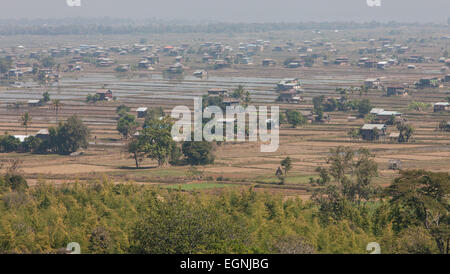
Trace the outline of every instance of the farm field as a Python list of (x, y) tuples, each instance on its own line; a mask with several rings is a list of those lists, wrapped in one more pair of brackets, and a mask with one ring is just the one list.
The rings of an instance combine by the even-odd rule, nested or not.
[[(118, 183), (131, 181), (141, 184), (155, 184), (164, 187), (201, 191), (214, 191), (226, 187), (240, 185), (250, 185), (263, 191), (282, 193), (287, 196), (298, 195), (307, 200), (313, 188), (309, 183), (309, 178), (318, 176), (315, 168), (325, 165), (330, 148), (341, 146), (369, 149), (379, 166), (379, 174), (374, 183), (386, 187), (399, 172), (389, 169), (389, 160), (401, 160), (403, 169), (422, 169), (439, 172), (448, 172), (450, 165), (450, 133), (436, 130), (440, 121), (450, 118), (449, 112), (433, 112), (433, 107), (418, 111), (407, 108), (414, 101), (430, 104), (445, 101), (450, 91), (450, 85), (444, 85), (438, 88), (411, 89), (407, 96), (386, 96), (382, 90), (370, 90), (366, 92), (353, 91), (347, 95), (349, 100), (359, 100), (368, 99), (373, 107), (401, 112), (403, 116), (415, 129), (413, 141), (408, 143), (399, 143), (386, 138), (375, 141), (354, 140), (347, 136), (350, 129), (361, 127), (365, 123), (364, 118), (349, 119), (356, 111), (335, 111), (327, 112), (331, 119), (322, 123), (311, 123), (294, 128), (282, 123), (280, 131), (280, 145), (278, 151), (271, 153), (260, 153), (260, 143), (238, 143), (226, 142), (216, 146), (214, 164), (199, 167), (203, 172), (203, 179), (199, 181), (188, 177), (188, 166), (157, 166), (157, 161), (145, 160), (140, 169), (134, 169), (134, 161), (126, 151), (126, 141), (118, 134), (116, 108), (122, 104), (129, 106), (133, 115), (138, 107), (162, 107), (167, 115), (174, 107), (184, 105), (193, 109), (193, 98), (205, 95), (209, 89), (218, 88), (232, 90), (241, 85), (250, 93), (252, 105), (279, 106), (281, 111), (288, 109), (303, 111), (313, 110), (312, 98), (317, 96), (340, 97), (337, 88), (361, 87), (367, 78), (378, 78), (391, 85), (410, 84), (424, 77), (442, 77), (441, 63), (431, 61), (420, 65), (414, 70), (407, 69), (405, 63), (382, 70), (374, 68), (366, 69), (352, 64), (340, 66), (330, 65), (326, 66), (318, 62), (311, 67), (287, 68), (281, 65), (285, 59), (296, 54), (286, 52), (278, 53), (268, 49), (253, 55), (253, 63), (248, 65), (238, 64), (219, 70), (208, 70), (208, 76), (204, 78), (193, 77), (192, 72), (205, 67), (197, 54), (186, 54), (185, 72), (182, 76), (169, 77), (162, 71), (174, 61), (174, 57), (161, 54), (159, 63), (153, 71), (133, 71), (122, 73), (114, 72), (113, 68), (99, 68), (85, 63), (83, 72), (60, 72), (60, 81), (44, 86), (30, 79), (24, 81), (24, 87), (4, 86), (0, 88), (0, 131), (15, 135), (25, 135), (25, 130), (18, 121), (26, 110), (33, 116), (31, 125), (26, 130), (33, 133), (57, 124), (55, 120), (62, 121), (75, 114), (81, 118), (91, 131), (89, 146), (79, 156), (44, 155), (24, 153), (0, 153), (0, 159), (20, 159), (22, 172), (31, 186), (41, 181), (55, 182), (86, 181), (107, 177)], [(339, 49), (339, 55), (349, 56), (355, 62), (358, 58), (357, 49), (368, 44), (364, 41), (352, 41), (351, 37), (382, 37), (392, 39), (397, 43), (406, 43), (407, 38), (424, 32), (423, 28), (404, 30), (402, 35), (385, 35), (389, 31), (348, 30), (337, 33), (327, 33), (326, 38), (305, 31), (225, 36), (221, 35), (176, 35), (162, 34), (147, 38), (160, 46), (188, 43), (192, 48), (196, 48), (205, 41), (218, 41), (235, 46), (244, 41), (270, 38), (271, 45), (283, 44), (287, 39), (297, 45), (311, 39), (330, 41)], [(116, 45), (137, 43), (140, 37), (106, 35), (101, 38), (85, 36), (58, 37), (58, 44), (77, 47), (81, 44), (98, 44), (104, 47)], [(302, 83), (304, 103), (296, 104), (276, 102), (278, 95), (276, 84), (283, 78), (298, 77)], [(439, 39), (448, 29), (425, 29), (438, 41), (433, 45), (416, 42), (411, 45), (415, 55), (429, 56), (434, 60), (439, 59), (442, 47), (448, 46), (448, 41)], [(31, 50), (53, 47), (46, 37), (15, 36), (8, 40), (0, 39), (0, 47), (11, 47), (20, 44)], [(63, 104), (57, 115), (50, 104), (30, 108), (25, 104), (16, 109), (7, 107), (15, 102), (39, 99), (46, 90), (53, 99), (59, 99)], [(111, 89), (116, 100), (107, 102), (85, 103), (86, 96), (102, 88)], [(279, 186), (275, 172), (283, 159), (289, 156), (293, 160), (292, 169), (284, 184)], [(122, 55), (112, 54), (118, 64), (138, 63), (141, 54)], [(261, 60), (272, 57), (278, 64), (274, 67), (262, 67)], [(54, 58), (64, 66), (69, 62), (69, 57)], [(388, 133), (398, 131), (394, 126), (388, 126)], [(324, 51), (321, 46), (317, 51)]]

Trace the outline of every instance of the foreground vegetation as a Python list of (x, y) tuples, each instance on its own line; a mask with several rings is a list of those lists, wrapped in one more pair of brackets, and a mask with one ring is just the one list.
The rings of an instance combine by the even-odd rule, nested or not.
[(223, 190), (218, 196), (197, 192), (187, 192), (180, 189), (166, 189), (130, 183), (124, 184), (114, 184), (106, 178), (88, 183), (74, 183), (56, 186), (40, 182), (36, 187), (28, 188), (25, 180), (14, 172), (14, 167), (9, 167), (0, 179), (0, 253), (61, 253), (69, 242), (79, 242), (83, 253), (366, 253), (366, 245), (373, 240), (381, 244), (382, 253), (448, 253), (449, 236), (448, 199), (450, 177), (449, 173), (434, 173), (422, 171), (403, 172), (379, 198), (369, 201), (351, 201), (336, 191), (327, 197), (307, 202), (297, 199), (284, 199), (280, 196), (257, 192), (250, 188)]

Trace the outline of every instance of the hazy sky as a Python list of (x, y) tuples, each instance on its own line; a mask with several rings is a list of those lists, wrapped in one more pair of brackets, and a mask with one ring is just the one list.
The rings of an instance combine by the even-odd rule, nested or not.
[(193, 20), (203, 20), (237, 22), (326, 21), (384, 21), (393, 20), (405, 22), (445, 22), (450, 15), (450, 0), (381, 0), (381, 7), (369, 7), (366, 0), (81, 0), (81, 7), (70, 7), (66, 4), (66, 0), (0, 0), (0, 19), (21, 18), (51, 18), (74, 17), (96, 17), (137, 18), (142, 19), (147, 18)]

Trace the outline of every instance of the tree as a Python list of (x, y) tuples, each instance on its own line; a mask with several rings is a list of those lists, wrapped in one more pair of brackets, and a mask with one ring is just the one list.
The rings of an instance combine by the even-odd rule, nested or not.
[(169, 158), (174, 147), (175, 140), (174, 142), (171, 135), (171, 130), (172, 122), (169, 118), (165, 118), (160, 120), (155, 120), (148, 124), (144, 128), (140, 133), (138, 137), (139, 148), (144, 152), (147, 158), (153, 159), (158, 161), (158, 166), (161, 166), (165, 164)]
[(41, 144), (41, 139), (38, 138), (34, 136), (28, 136), (24, 141), (22, 144), (22, 148), (24, 152), (33, 152), (37, 150)]
[(403, 123), (400, 123), (396, 126), (399, 131), (398, 143), (409, 142), (414, 132), (414, 128), (411, 125)]
[(361, 134), (360, 135), (360, 130), (355, 128), (352, 129), (347, 132), (347, 135), (352, 139), (356, 139), (360, 138)]
[(243, 247), (246, 239), (246, 233), (237, 222), (233, 222), (231, 217), (222, 213), (219, 207), (210, 206), (206, 211), (199, 201), (189, 201), (181, 195), (173, 195), (175, 196), (165, 198), (167, 202), (157, 202), (153, 208), (146, 215), (143, 219), (138, 221), (133, 230), (131, 239), (133, 243), (134, 253), (143, 254), (184, 254), (207, 253), (228, 253), (235, 248)]
[(54, 61), (53, 57), (49, 56), (44, 58), (41, 61), (42, 66), (45, 68), (51, 68), (55, 65), (55, 61)]
[(282, 163), (280, 163), (284, 170), (285, 175), (287, 175), (287, 172), (291, 170), (292, 168), (292, 161), (290, 157), (287, 157), (280, 162)]
[(450, 232), (450, 226), (449, 205), (447, 197), (450, 193), (450, 173), (438, 173), (421, 170), (401, 171), (400, 176), (395, 179), (391, 186), (386, 189), (385, 195), (392, 197), (390, 203), (392, 207), (392, 217), (395, 231), (400, 231), (410, 226), (419, 226), (427, 230), (434, 239), (441, 254), (449, 254)]
[(335, 196), (342, 196), (342, 198), (352, 202), (357, 202), (359, 203), (363, 200), (369, 200), (375, 192), (375, 189), (372, 185), (372, 181), (374, 177), (378, 176), (378, 165), (374, 160), (374, 156), (367, 149), (363, 148), (355, 151), (348, 147), (339, 146), (338, 148), (330, 150), (330, 153), (327, 159), (327, 164), (329, 164), (329, 168), (322, 167), (319, 171), (324, 174), (324, 182), (326, 182), (329, 173), (334, 180), (333, 188), (327, 188), (328, 193), (330, 190), (336, 191)]
[(364, 117), (365, 115), (369, 113), (372, 108), (372, 105), (371, 105), (369, 100), (368, 99), (364, 99), (360, 101), (358, 105), (358, 112), (360, 117)]
[(151, 124), (155, 122), (158, 123), (158, 121), (166, 116), (164, 111), (162, 107), (157, 107), (159, 108), (153, 108), (149, 109), (145, 118), (144, 125), (144, 127), (150, 126)]
[(196, 142), (198, 141), (185, 141), (182, 146), (182, 151), (186, 158), (187, 163), (191, 165), (203, 165), (212, 164), (214, 161), (213, 148), (213, 144), (210, 142), (202, 141)]
[(247, 106), (251, 101), (250, 97), (250, 93), (241, 85), (239, 85), (233, 92), (231, 96), (234, 98), (239, 99), (242, 104), (242, 105)]
[(53, 99), (52, 102), (52, 106), (55, 111), (55, 115), (56, 123), (58, 123), (58, 114), (61, 109), (63, 105), (60, 99)]
[(88, 145), (88, 139), (90, 135), (90, 131), (84, 124), (81, 119), (75, 115), (68, 118), (66, 122), (61, 122), (57, 128), (49, 128), (50, 142), (51, 148), (61, 154), (69, 154), (77, 151), (81, 148), (86, 148)]
[(132, 154), (132, 156), (135, 161), (136, 169), (139, 169), (140, 165), (140, 164), (145, 158), (145, 148), (138, 138), (134, 139), (133, 139), (128, 143), (127, 147), (127, 151)]
[(105, 254), (109, 253), (110, 249), (111, 249), (112, 241), (110, 234), (104, 227), (96, 227), (92, 232), (89, 238), (89, 243), (88, 250), (94, 254)]
[(324, 111), (335, 111), (338, 105), (338, 103), (336, 99), (334, 98), (330, 98), (326, 100), (323, 106), (324, 106)]
[(414, 101), (415, 102), (411, 102), (408, 106), (408, 110), (422, 111), (427, 109), (431, 107), (431, 104), (422, 102), (418, 102)]
[(323, 119), (323, 103), (325, 99), (325, 96), (322, 95), (320, 96), (313, 97), (313, 106), (314, 104), (313, 113), (316, 115), (315, 120), (317, 122), (321, 122)]
[(11, 61), (10, 61), (5, 58), (1, 58), (0, 56), (0, 73), (4, 73), (8, 72), (11, 67)]
[(21, 117), (21, 125), (25, 127), (26, 131), (26, 135), (28, 136), (28, 128), (32, 120), (32, 116), (28, 113), (30, 112), (25, 112)]
[(51, 99), (50, 100), (50, 95), (48, 91), (47, 91), (43, 93), (42, 96), (42, 102), (46, 103), (50, 101)]
[(128, 114), (124, 114), (123, 116), (119, 118), (117, 125), (117, 129), (122, 136), (126, 139), (130, 137), (136, 132), (138, 125), (135, 116)]
[(19, 148), (21, 144), (20, 140), (11, 135), (7, 134), (4, 136), (0, 136), (0, 151), (3, 152), (10, 152), (17, 151)]
[(287, 110), (286, 113), (286, 118), (288, 123), (294, 128), (299, 125), (303, 125), (307, 123), (307, 121), (305, 117), (299, 112), (294, 110)]
[(116, 113), (120, 116), (121, 116), (125, 113), (130, 112), (131, 108), (125, 105), (126, 104), (122, 104), (116, 108)]

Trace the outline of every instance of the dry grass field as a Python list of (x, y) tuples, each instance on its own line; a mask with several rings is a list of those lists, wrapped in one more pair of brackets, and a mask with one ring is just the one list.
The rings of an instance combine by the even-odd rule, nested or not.
[[(395, 84), (412, 83), (423, 77), (442, 76), (440, 69), (443, 65), (437, 61), (419, 64), (416, 70), (408, 70), (405, 63), (384, 70), (364, 69), (354, 65), (342, 66), (331, 65), (325, 66), (318, 62), (313, 67), (287, 68), (282, 67), (283, 60), (297, 53), (274, 53), (269, 49), (254, 56), (252, 65), (237, 65), (221, 70), (209, 70), (208, 79), (199, 79), (191, 76), (194, 70), (204, 68), (199, 56), (193, 55), (186, 64), (189, 68), (181, 79), (166, 79), (162, 72), (167, 66), (174, 63), (174, 57), (161, 55), (161, 61), (152, 72), (115, 73), (112, 68), (97, 68), (87, 65), (82, 73), (63, 73), (60, 83), (47, 87), (40, 86), (34, 82), (27, 82), (27, 88), (0, 87), (0, 131), (16, 135), (25, 134), (25, 129), (19, 125), (19, 120), (24, 111), (29, 111), (33, 118), (28, 131), (32, 133), (56, 124), (55, 112), (50, 105), (30, 108), (26, 106), (13, 111), (5, 106), (9, 103), (37, 99), (47, 90), (53, 98), (61, 99), (63, 106), (58, 115), (60, 121), (74, 114), (79, 115), (91, 130), (91, 143), (81, 156), (38, 155), (32, 154), (0, 154), (0, 159), (20, 158), (23, 162), (20, 167), (31, 185), (43, 180), (54, 183), (98, 179), (108, 176), (117, 182), (130, 181), (214, 192), (223, 187), (241, 185), (255, 185), (257, 190), (277, 192), (287, 196), (298, 195), (308, 199), (311, 189), (307, 179), (317, 176), (315, 168), (323, 164), (331, 147), (344, 146), (355, 148), (365, 147), (375, 154), (381, 174), (375, 183), (385, 186), (399, 173), (388, 169), (388, 160), (400, 159), (404, 169), (424, 169), (434, 171), (450, 171), (450, 133), (435, 130), (441, 120), (450, 118), (449, 113), (433, 113), (432, 107), (421, 112), (408, 110), (408, 104), (414, 101), (429, 103), (444, 101), (450, 90), (450, 86), (431, 89), (411, 90), (410, 95), (399, 97), (387, 97), (380, 91), (370, 90), (367, 94), (356, 92), (349, 94), (349, 99), (369, 99), (374, 107), (399, 111), (415, 127), (414, 143), (401, 144), (387, 140), (368, 142), (348, 139), (347, 132), (364, 124), (364, 118), (348, 122), (347, 116), (354, 116), (356, 112), (330, 112), (331, 121), (321, 124), (309, 124), (295, 129), (283, 124), (280, 133), (280, 147), (276, 153), (260, 153), (260, 143), (226, 143), (217, 147), (215, 164), (198, 168), (204, 171), (204, 180), (200, 182), (191, 180), (187, 175), (187, 167), (157, 167), (156, 162), (146, 160), (140, 170), (134, 169), (134, 162), (124, 150), (124, 143), (116, 129), (116, 107), (123, 103), (131, 107), (133, 112), (138, 106), (163, 107), (168, 114), (174, 106), (187, 105), (192, 109), (194, 97), (206, 94), (208, 89), (219, 87), (231, 90), (242, 84), (250, 92), (253, 105), (279, 105), (281, 109), (312, 110), (312, 97), (319, 95), (338, 97), (337, 87), (360, 87), (366, 78), (380, 78), (385, 83)], [(359, 57), (357, 49), (369, 44), (361, 41), (352, 42), (352, 37), (395, 38), (397, 43), (406, 43), (406, 38), (423, 36), (440, 38), (448, 29), (412, 29), (403, 31), (401, 35), (389, 35), (389, 30), (346, 31), (325, 33), (319, 36), (310, 32), (278, 32), (261, 34), (225, 35), (200, 34), (192, 35), (156, 35), (147, 39), (158, 46), (185, 44), (195, 47), (206, 41), (217, 41), (237, 47), (240, 42), (262, 39), (270, 40), (273, 45), (281, 45), (289, 41), (299, 44), (304, 41), (318, 38), (331, 42), (338, 50), (337, 56), (347, 56), (355, 63)], [(297, 77), (302, 79), (305, 102), (300, 104), (276, 104), (277, 93), (275, 89), (277, 81), (288, 77)], [(107, 46), (138, 43), (140, 37), (122, 36), (80, 37), (58, 37), (58, 44), (62, 46), (77, 46), (81, 43)], [(15, 36), (7, 39), (0, 39), (0, 48), (21, 44), (28, 48), (46, 48), (54, 46), (46, 37)], [(409, 45), (414, 51), (405, 55), (425, 55), (437, 60), (443, 48), (448, 47), (448, 42), (437, 39), (435, 43), (414, 43)], [(117, 98), (116, 102), (85, 103), (86, 95), (104, 86), (111, 89)], [(293, 167), (284, 185), (277, 185), (276, 170), (281, 160), (288, 156), (293, 159)], [(118, 63), (138, 63), (140, 55), (117, 56)], [(261, 67), (261, 60), (265, 58), (271, 58), (277, 61), (277, 67)], [(66, 63), (68, 59), (60, 58), (57, 62)], [(398, 131), (390, 125), (388, 132)], [(324, 49), (313, 49), (320, 52)]]

